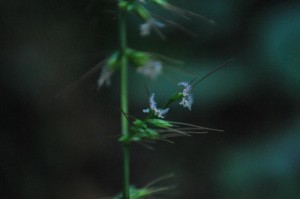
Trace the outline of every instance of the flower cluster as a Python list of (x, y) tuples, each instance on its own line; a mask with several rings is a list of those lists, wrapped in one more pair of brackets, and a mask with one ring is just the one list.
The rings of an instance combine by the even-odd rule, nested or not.
[(153, 80), (154, 79), (156, 79), (162, 72), (163, 67), (162, 62), (158, 60), (154, 60), (150, 59), (146, 64), (141, 67), (139, 67), (135, 70), (139, 73)]
[(167, 102), (162, 108), (158, 108), (157, 103), (155, 100), (155, 93), (151, 94), (149, 98), (149, 108), (143, 109), (143, 112), (149, 115), (144, 119), (134, 119), (130, 128), (130, 135), (123, 135), (119, 140), (122, 142), (129, 142), (133, 141), (148, 147), (148, 148), (152, 148), (148, 144), (154, 141), (159, 140), (173, 143), (167, 138), (182, 136), (190, 136), (190, 134), (201, 134), (206, 133), (209, 131), (220, 131), (222, 130), (208, 128), (196, 125), (185, 123), (173, 121), (168, 121), (164, 119), (166, 115), (170, 110), (169, 106), (179, 100), (179, 104), (191, 110), (192, 105), (193, 101), (192, 92), (193, 87), (190, 83), (186, 82), (181, 82), (177, 84), (184, 87), (182, 91), (175, 93)]
[[(135, 14), (144, 22), (140, 25), (140, 35), (143, 36), (149, 36), (151, 32), (151, 29), (155, 30), (156, 33), (163, 39), (165, 39), (165, 36), (159, 30), (167, 25), (156, 18), (158, 18), (171, 25), (175, 25), (181, 28), (181, 29), (185, 29), (182, 26), (178, 25), (172, 21), (169, 20), (159, 16), (155, 16), (153, 13), (152, 15), (145, 6), (148, 3), (150, 3), (164, 9), (172, 12), (185, 19), (190, 19), (190, 17), (196, 17), (211, 24), (215, 23), (214, 22), (213, 20), (208, 19), (201, 15), (177, 7), (171, 4), (166, 0), (146, 0), (130, 1), (126, 1), (124, 0), (119, 3), (119, 7), (122, 9)], [(190, 31), (185, 31), (188, 32)]]
[[(170, 63), (172, 59), (161, 55), (132, 49), (127, 47), (126, 26), (126, 15), (130, 13), (138, 16), (142, 21), (140, 27), (140, 36), (143, 37), (149, 36), (153, 32), (157, 33), (163, 40), (166, 36), (160, 31), (168, 25), (174, 26), (182, 30), (191, 35), (195, 34), (187, 30), (182, 26), (168, 19), (155, 14), (148, 10), (148, 3), (172, 12), (185, 19), (190, 19), (190, 17), (197, 17), (210, 23), (214, 22), (200, 15), (177, 7), (169, 3), (168, 0), (118, 0), (119, 16), (120, 49), (96, 66), (102, 66), (102, 70), (98, 82), (98, 88), (102, 87), (104, 84), (109, 85), (113, 73), (121, 69), (121, 107), (124, 111), (128, 111), (127, 80), (127, 64), (135, 69), (137, 73), (141, 74), (151, 79), (155, 79), (162, 73), (165, 64)], [(196, 85), (212, 73), (210, 73), (195, 83), (187, 82), (181, 82), (177, 84), (183, 88), (170, 97), (166, 103), (160, 107), (155, 100), (155, 92), (149, 96), (149, 107), (142, 110), (146, 115), (144, 119), (135, 118), (132, 116), (128, 117), (128, 113), (123, 112), (122, 123), (122, 134), (118, 140), (122, 142), (124, 151), (124, 192), (112, 198), (115, 199), (139, 199), (157, 197), (156, 194), (170, 189), (170, 186), (160, 187), (152, 186), (164, 178), (156, 180), (141, 188), (130, 186), (129, 177), (129, 162), (130, 145), (132, 142), (140, 144), (151, 149), (151, 145), (157, 141), (163, 141), (173, 143), (169, 138), (181, 136), (191, 136), (191, 134), (203, 134), (212, 131), (223, 131), (216, 129), (212, 129), (192, 124), (166, 120), (165, 118), (170, 110), (171, 105), (178, 104), (190, 110), (192, 109), (193, 99), (192, 91)]]
[(110, 85), (111, 79), (112, 74), (118, 69), (119, 69), (120, 65), (120, 59), (121, 57), (119, 52), (115, 52), (108, 58), (102, 62), (101, 63), (100, 65), (102, 65), (102, 70), (99, 78), (98, 79), (97, 84), (98, 82), (98, 88), (102, 87), (104, 84), (109, 85)]
[(163, 67), (162, 61), (156, 56), (153, 54), (146, 52), (139, 51), (131, 49), (128, 49), (126, 54), (130, 64), (135, 68), (137, 72), (153, 80), (154, 79), (155, 79), (162, 73)]
[[(163, 182), (161, 181), (164, 181), (170, 178), (174, 177), (174, 175), (173, 174), (169, 174), (158, 178), (150, 182), (143, 187), (142, 188), (138, 188), (134, 186), (130, 186), (129, 193), (131, 199), (141, 199), (148, 198), (156, 196), (162, 192), (164, 192), (174, 188), (174, 186), (158, 186), (156, 185)], [(123, 199), (123, 194), (121, 193), (114, 197), (112, 198), (114, 199)]]
[(152, 27), (157, 33), (163, 37), (165, 37), (160, 33), (159, 29), (164, 28), (165, 26), (165, 24), (153, 18), (148, 19), (145, 23), (144, 23), (140, 25), (140, 35), (143, 37), (148, 36), (152, 33), (151, 32)]
[(157, 108), (157, 104), (154, 99), (155, 95), (154, 93), (150, 96), (149, 100), (149, 104), (150, 108), (146, 109), (143, 110), (144, 113), (150, 113), (159, 118), (164, 118), (164, 116), (169, 110), (169, 108), (163, 109)]
[[(159, 57), (159, 55), (141, 51), (139, 51), (131, 49), (127, 49), (126, 54), (122, 56), (126, 56), (130, 65), (136, 69), (137, 73), (138, 73), (152, 80), (156, 79), (162, 72), (163, 70), (163, 62)], [(100, 63), (102, 70), (99, 78), (98, 79), (98, 88), (99, 88), (106, 84), (106, 85), (110, 85), (111, 78), (114, 72), (118, 70), (120, 68), (121, 60), (121, 56), (119, 52), (115, 52), (109, 57), (107, 59)]]
[[(172, 96), (168, 101), (165, 106), (166, 107), (170, 105), (174, 102), (180, 100), (181, 100), (179, 104), (191, 110), (191, 109), (193, 102), (193, 97), (191, 92), (193, 87), (187, 82), (181, 82), (177, 84), (184, 87), (182, 91), (183, 92), (179, 92)], [(155, 116), (160, 118), (164, 118), (164, 116), (169, 110), (169, 108), (165, 108), (161, 109), (157, 108), (157, 104), (154, 98), (155, 97), (155, 93), (154, 93), (150, 96), (149, 101), (149, 108), (142, 111), (145, 113), (150, 113)]]
[[(141, 0), (133, 1), (121, 0), (119, 3), (119, 8), (124, 11), (135, 14), (144, 21), (140, 26), (140, 35), (143, 37), (151, 35), (152, 28), (163, 40), (166, 37), (161, 33), (160, 29), (164, 28), (167, 25), (160, 20), (162, 20), (167, 23), (174, 25), (181, 29), (185, 30), (189, 34), (193, 34), (181, 26), (167, 19), (154, 15), (145, 7), (147, 3), (151, 3), (162, 8), (173, 12), (186, 19), (189, 19), (189, 16), (194, 16), (199, 17), (213, 23), (213, 22), (200, 15), (177, 7), (171, 4), (166, 0)], [(131, 65), (136, 68), (137, 72), (151, 79), (154, 79), (162, 73), (163, 65), (161, 60), (149, 53), (134, 50), (130, 49), (127, 49), (126, 55)], [(105, 85), (103, 84), (109, 85), (111, 76), (120, 66), (121, 53), (116, 52), (110, 57), (108, 59), (103, 65), (101, 74), (98, 80), (98, 87)], [(186, 95), (182, 100), (181, 105), (190, 109), (191, 109), (192, 100), (193, 100), (191, 95)]]
[(183, 106), (183, 107), (187, 107), (190, 111), (192, 106), (193, 101), (193, 97), (191, 93), (192, 87), (188, 82), (181, 82), (177, 84), (180, 86), (183, 86), (184, 88), (182, 92), (182, 96), (183, 94), (182, 100), (179, 104)]

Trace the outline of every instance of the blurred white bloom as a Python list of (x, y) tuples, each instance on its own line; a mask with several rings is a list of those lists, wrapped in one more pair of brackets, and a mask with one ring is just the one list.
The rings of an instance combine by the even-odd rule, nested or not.
[(103, 87), (103, 83), (104, 84), (108, 85), (106, 86), (110, 85), (111, 79), (111, 77), (113, 73), (113, 71), (109, 69), (107, 65), (104, 65), (102, 69), (101, 75), (100, 76), (97, 82), (98, 86), (99, 89), (102, 85)]
[(150, 78), (151, 79), (155, 79), (156, 77), (162, 73), (162, 69), (163, 67), (161, 62), (157, 60), (150, 59), (146, 64), (137, 68), (137, 72), (145, 76)]
[(145, 36), (149, 36), (150, 34), (151, 25), (147, 22), (140, 25), (140, 35), (144, 37)]
[(151, 111), (155, 114), (154, 115), (160, 118), (164, 118), (164, 116), (169, 110), (169, 108), (163, 109), (161, 109), (157, 108), (157, 104), (154, 99), (155, 95), (155, 93), (154, 93), (150, 96), (149, 100), (149, 104), (150, 108), (146, 109), (143, 110), (144, 113), (150, 113)]
[(148, 20), (144, 23), (140, 25), (140, 34), (142, 37), (149, 36), (151, 33), (151, 28), (156, 28), (154, 29), (161, 28), (162, 28), (166, 25), (156, 20), (151, 18), (151, 19)]
[(191, 107), (193, 102), (193, 98), (191, 93), (192, 87), (188, 82), (182, 82), (178, 83), (179, 86), (183, 86), (184, 88), (182, 92), (183, 96), (182, 100), (179, 104), (183, 106), (183, 107), (187, 107), (190, 111), (191, 109)]

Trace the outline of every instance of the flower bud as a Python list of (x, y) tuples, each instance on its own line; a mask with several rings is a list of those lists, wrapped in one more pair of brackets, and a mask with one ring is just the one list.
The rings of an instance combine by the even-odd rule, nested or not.
[(147, 128), (147, 126), (144, 121), (137, 119), (133, 122), (133, 125), (139, 127), (143, 128)]
[(153, 3), (159, 6), (160, 6), (164, 7), (168, 5), (167, 1), (165, 0), (151, 0), (152, 2)]
[(130, 7), (132, 6), (130, 2), (126, 1), (120, 1), (118, 5), (119, 5), (119, 8), (125, 10), (129, 11)]
[(119, 8), (123, 10), (125, 10), (129, 12), (131, 12), (135, 10), (138, 4), (134, 3), (136, 2), (132, 2), (124, 0), (119, 3)]
[(98, 79), (97, 84), (98, 84), (98, 88), (102, 87), (103, 84), (109, 85), (110, 84), (110, 80), (112, 75), (114, 71), (118, 69), (120, 65), (120, 56), (119, 52), (116, 52), (108, 58), (105, 64), (102, 69), (100, 76)]
[(168, 107), (168, 106), (176, 101), (177, 101), (181, 100), (184, 96), (182, 92), (177, 92), (179, 93), (175, 93), (168, 101), (164, 106), (164, 107)]
[(131, 50), (133, 49), (128, 49), (126, 53), (128, 58), (128, 59), (135, 68), (145, 65), (149, 60), (150, 59), (149, 54), (141, 51)]
[(120, 54), (119, 52), (115, 52), (108, 60), (107, 63), (108, 69), (112, 70), (116, 70), (120, 65)]
[(145, 134), (144, 138), (149, 139), (153, 139), (159, 137), (159, 136), (158, 132), (153, 129), (148, 128), (146, 129), (145, 130)]
[(136, 13), (141, 19), (146, 21), (150, 19), (151, 18), (151, 14), (149, 12), (144, 6), (140, 5), (136, 5), (134, 9)]
[(173, 125), (166, 121), (161, 119), (147, 119), (146, 122), (156, 127), (161, 128), (169, 128), (173, 126)]

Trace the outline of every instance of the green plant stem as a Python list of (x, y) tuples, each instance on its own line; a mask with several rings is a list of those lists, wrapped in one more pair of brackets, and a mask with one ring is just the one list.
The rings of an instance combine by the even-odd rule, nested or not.
[[(119, 32), (121, 60), (121, 106), (122, 112), (126, 113), (128, 113), (128, 87), (127, 66), (127, 60), (126, 53), (127, 45), (126, 24), (126, 13), (122, 10), (120, 8), (119, 19)], [(124, 182), (123, 193), (123, 198), (126, 199), (130, 199), (129, 191), (130, 179), (130, 145), (129, 143), (124, 143), (123, 146), (123, 178)], [(128, 121), (125, 115), (122, 113), (121, 118), (122, 134), (126, 136), (128, 135)]]
[(123, 165), (124, 169), (124, 180), (123, 197), (125, 199), (130, 199), (129, 190), (129, 186), (130, 184), (129, 179), (130, 181), (129, 175), (130, 167), (129, 169), (130, 163), (130, 146), (129, 144), (125, 144), (124, 146), (123, 144), (123, 155), (124, 161)]

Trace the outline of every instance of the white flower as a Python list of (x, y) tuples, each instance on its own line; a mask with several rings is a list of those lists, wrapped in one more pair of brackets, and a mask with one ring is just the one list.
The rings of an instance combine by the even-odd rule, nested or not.
[(187, 107), (190, 111), (191, 109), (191, 107), (193, 102), (193, 98), (191, 93), (192, 87), (188, 82), (181, 82), (177, 84), (180, 86), (184, 86), (184, 88), (182, 92), (183, 96), (182, 100), (179, 104), (183, 106), (183, 107)]
[(151, 35), (150, 34), (150, 32), (151, 26), (150, 28), (151, 25), (147, 22), (140, 25), (140, 35), (144, 37), (147, 36)]
[(166, 25), (152, 18), (148, 20), (144, 23), (140, 25), (140, 35), (143, 37), (149, 36), (151, 33), (151, 28), (156, 28), (154, 29), (161, 28), (162, 28)]
[(145, 76), (151, 78), (149, 79), (154, 79), (159, 75), (162, 73), (162, 63), (160, 61), (151, 59), (143, 66), (141, 66), (137, 68), (137, 72)]
[(163, 109), (161, 109), (157, 108), (157, 104), (154, 99), (155, 95), (155, 93), (154, 93), (150, 96), (149, 100), (149, 104), (150, 108), (146, 109), (143, 110), (144, 113), (150, 113), (151, 111), (155, 114), (154, 115), (160, 118), (164, 118), (164, 116), (169, 110), (169, 108)]
[(111, 80), (110, 82), (110, 80), (113, 73), (113, 71), (109, 69), (107, 65), (104, 65), (102, 69), (101, 75), (100, 76), (97, 82), (98, 84), (98, 88), (100, 88), (103, 84), (110, 85)]

